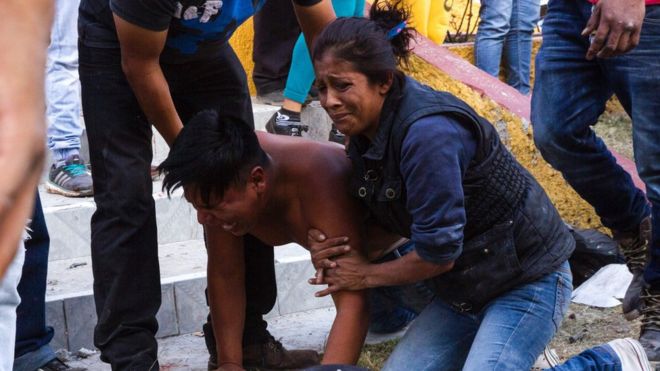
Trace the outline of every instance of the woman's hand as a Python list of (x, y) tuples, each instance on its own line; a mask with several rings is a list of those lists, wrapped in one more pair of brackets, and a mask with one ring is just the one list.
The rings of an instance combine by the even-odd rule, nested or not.
[(325, 274), (323, 278), (323, 282), (318, 282), (318, 276), (309, 280), (309, 284), (328, 284), (327, 288), (314, 294), (317, 297), (322, 297), (341, 290), (362, 290), (368, 288), (367, 279), (367, 272), (370, 264), (365, 258), (358, 254), (353, 254), (349, 257), (343, 257), (334, 262), (336, 268), (325, 269)]
[(336, 258), (346, 254), (351, 251), (350, 245), (348, 245), (349, 237), (336, 237), (328, 239), (322, 232), (316, 229), (310, 229), (308, 232), (308, 246), (310, 251), (312, 262), (316, 270), (316, 277), (309, 283), (318, 284), (324, 284), (324, 269), (334, 268), (338, 266), (335, 261), (331, 260), (332, 258)]

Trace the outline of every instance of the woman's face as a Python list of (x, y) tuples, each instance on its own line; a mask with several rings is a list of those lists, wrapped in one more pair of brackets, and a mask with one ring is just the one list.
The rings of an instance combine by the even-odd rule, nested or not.
[(371, 139), (377, 131), (381, 109), (387, 93), (391, 85), (391, 81), (386, 83), (370, 83), (366, 75), (356, 71), (352, 64), (344, 60), (335, 58), (331, 52), (326, 52), (320, 60), (315, 61), (316, 78), (320, 102), (329, 115), (339, 131), (349, 136), (363, 134)]

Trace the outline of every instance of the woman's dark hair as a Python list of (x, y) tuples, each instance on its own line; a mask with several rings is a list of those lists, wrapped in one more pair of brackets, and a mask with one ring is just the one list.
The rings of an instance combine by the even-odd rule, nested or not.
[[(413, 29), (402, 23), (407, 21), (409, 17), (409, 12), (403, 5), (402, 0), (397, 0), (386, 2), (378, 0), (371, 6), (369, 18), (354, 17), (350, 18), (338, 18), (328, 25), (315, 40), (312, 55), (314, 61), (320, 60), (329, 51), (334, 57), (351, 63), (357, 71), (362, 73), (373, 83), (382, 83), (387, 81), (393, 73), (397, 75), (402, 75), (396, 67), (401, 62), (406, 63), (410, 54), (410, 42), (413, 37)], [(397, 29), (402, 29), (397, 34)]]
[(246, 123), (236, 117), (228, 116), (221, 116), (217, 111), (205, 110), (196, 114), (182, 130), (176, 139), (167, 158), (158, 168), (160, 172), (165, 174), (163, 182), (163, 189), (170, 195), (173, 191), (182, 186), (192, 186), (197, 189), (204, 203), (208, 205), (212, 194), (221, 197), (230, 186), (244, 184), (250, 171), (255, 165), (268, 166), (268, 157), (260, 146), (254, 130)]

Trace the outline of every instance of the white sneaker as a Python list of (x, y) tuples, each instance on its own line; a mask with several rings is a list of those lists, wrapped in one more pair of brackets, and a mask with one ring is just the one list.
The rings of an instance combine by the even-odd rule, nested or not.
[(641, 344), (636, 340), (631, 338), (615, 339), (607, 343), (614, 351), (621, 361), (622, 371), (652, 371), (652, 368), (649, 362), (646, 354)]
[(560, 362), (559, 358), (554, 349), (551, 349), (546, 346), (542, 353), (538, 357), (531, 369), (531, 371), (539, 371), (554, 368), (552, 367), (558, 366)]

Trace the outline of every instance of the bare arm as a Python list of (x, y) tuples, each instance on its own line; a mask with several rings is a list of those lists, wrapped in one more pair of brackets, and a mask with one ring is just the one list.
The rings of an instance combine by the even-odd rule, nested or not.
[(24, 229), (26, 220), (32, 211), (35, 192), (42, 169), (45, 149), (44, 91), (43, 93), (45, 59), (52, 16), (52, 1), (38, 0), (27, 4), (20, 0), (5, 0), (0, 7), (0, 48), (3, 52), (0, 60), (0, 163), (3, 173), (0, 183), (0, 279), (4, 274), (7, 266), (13, 258)]
[(151, 31), (128, 22), (114, 14), (114, 19), (121, 48), (122, 68), (138, 100), (141, 107), (148, 119), (156, 127), (170, 147), (183, 126), (174, 105), (167, 82), (165, 78), (159, 62), (160, 55), (164, 47), (168, 31)]
[[(339, 259), (340, 262), (359, 261), (364, 260), (361, 249), (360, 211), (358, 207), (348, 194), (346, 182), (348, 178), (347, 170), (350, 166), (342, 153), (339, 161), (332, 159), (323, 162), (326, 170), (324, 174), (309, 178), (307, 186), (316, 192), (302, 192), (310, 198), (303, 203), (304, 207), (304, 214), (312, 226), (325, 229), (329, 233), (351, 237), (353, 250)], [(355, 364), (359, 357), (361, 349), (368, 327), (369, 312), (366, 291), (338, 291), (333, 293), (333, 297), (337, 310), (337, 314), (330, 333), (322, 363), (327, 364)]]
[(309, 50), (311, 53), (314, 40), (327, 24), (333, 21), (336, 17), (332, 5), (331, 0), (323, 0), (317, 4), (310, 6), (303, 6), (294, 4), (295, 11)]
[(242, 340), (245, 318), (245, 276), (244, 255), (242, 238), (235, 237), (220, 229), (220, 228), (206, 228), (208, 252), (208, 263), (207, 272), (209, 301), (218, 356), (218, 364), (242, 365)]

